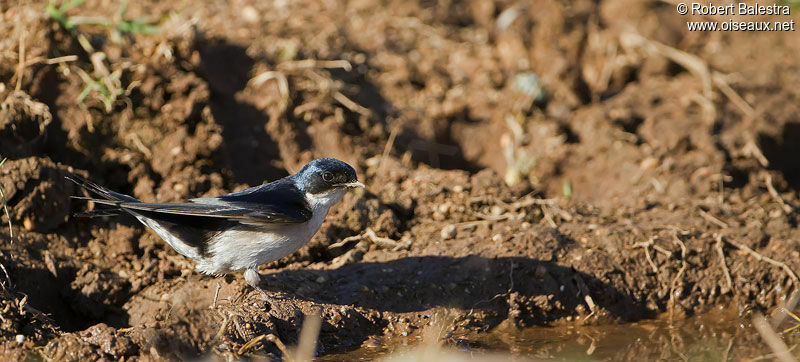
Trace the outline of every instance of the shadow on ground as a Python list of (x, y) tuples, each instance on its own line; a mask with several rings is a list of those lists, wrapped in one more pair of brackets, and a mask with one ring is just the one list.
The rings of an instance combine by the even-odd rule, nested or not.
[(438, 307), (453, 307), (466, 310), (491, 310), (498, 313), (499, 321), (508, 317), (509, 311), (520, 310), (519, 319), (530, 324), (540, 324), (574, 314), (578, 305), (585, 305), (584, 296), (588, 293), (597, 305), (609, 312), (613, 318), (628, 321), (654, 316), (654, 312), (649, 310), (644, 303), (594, 277), (557, 264), (523, 257), (509, 257), (489, 258), (479, 256), (457, 257), (437, 256), (406, 257), (386, 262), (366, 262), (350, 264), (334, 270), (285, 270), (265, 276), (267, 288), (286, 292), (292, 296), (318, 303), (348, 305), (395, 313), (419, 312)]

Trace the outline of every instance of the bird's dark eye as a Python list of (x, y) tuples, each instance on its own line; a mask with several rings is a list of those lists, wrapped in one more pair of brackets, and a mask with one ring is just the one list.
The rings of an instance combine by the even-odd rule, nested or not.
[(328, 182), (332, 182), (334, 178), (334, 175), (330, 172), (326, 171), (322, 173), (322, 177), (323, 181)]

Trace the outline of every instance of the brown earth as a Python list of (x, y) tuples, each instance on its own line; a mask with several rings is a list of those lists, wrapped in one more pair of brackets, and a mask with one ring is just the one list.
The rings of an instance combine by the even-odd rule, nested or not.
[[(747, 320), (751, 312), (769, 312), (797, 289), (800, 250), (799, 215), (800, 198), (799, 39), (794, 32), (690, 32), (670, 2), (610, 1), (352, 1), (347, 3), (316, 0), (286, 1), (132, 2), (124, 15), (114, 1), (90, 0), (66, 14), (120, 20), (149, 16), (159, 27), (157, 34), (123, 33), (117, 38), (103, 25), (80, 25), (70, 31), (46, 15), (44, 3), (0, 2), (0, 126), (0, 156), (9, 158), (0, 171), (14, 235), (3, 229), (0, 250), (0, 354), (13, 358), (36, 355), (53, 359), (281, 355), (271, 342), (244, 345), (257, 336), (271, 334), (293, 346), (306, 316), (319, 312), (323, 318), (316, 355), (329, 356), (403, 339), (420, 340), (427, 326), (439, 326), (444, 343), (480, 349), (469, 337), (497, 329), (547, 325), (599, 325), (661, 317), (674, 321), (724, 307)], [(270, 292), (284, 300), (266, 305), (236, 273), (226, 279), (200, 276), (192, 264), (131, 218), (80, 219), (69, 216), (88, 207), (67, 196), (81, 194), (62, 177), (73, 172), (143, 200), (164, 202), (222, 194), (285, 176), (315, 157), (334, 156), (356, 167), (367, 191), (348, 195), (309, 244), (291, 256), (262, 268)], [(103, 92), (120, 93), (104, 100)]]

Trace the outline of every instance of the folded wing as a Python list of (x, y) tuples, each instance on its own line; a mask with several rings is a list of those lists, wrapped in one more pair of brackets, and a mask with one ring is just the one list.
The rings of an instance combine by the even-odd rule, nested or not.
[(130, 196), (117, 193), (77, 176), (72, 176), (67, 178), (102, 198), (85, 198), (89, 200), (101, 204), (159, 219), (166, 219), (173, 222), (186, 221), (188, 217), (196, 217), (202, 219), (222, 219), (249, 225), (255, 225), (281, 223), (300, 223), (308, 221), (311, 217), (312, 213), (305, 201), (304, 196), (290, 181), (285, 179), (239, 192), (219, 197), (194, 199), (187, 203), (144, 203)]

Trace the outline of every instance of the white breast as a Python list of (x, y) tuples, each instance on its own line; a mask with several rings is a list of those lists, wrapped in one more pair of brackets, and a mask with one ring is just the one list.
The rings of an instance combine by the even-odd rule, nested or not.
[(307, 222), (295, 224), (271, 224), (257, 230), (247, 229), (243, 227), (234, 228), (222, 233), (212, 241), (208, 251), (211, 256), (198, 261), (197, 270), (209, 274), (223, 274), (231, 271), (252, 268), (284, 257), (292, 253), (307, 243), (316, 234), (324, 220), (331, 206), (339, 202), (347, 190), (336, 190), (323, 195), (306, 195), (307, 199), (312, 210), (312, 218)]

